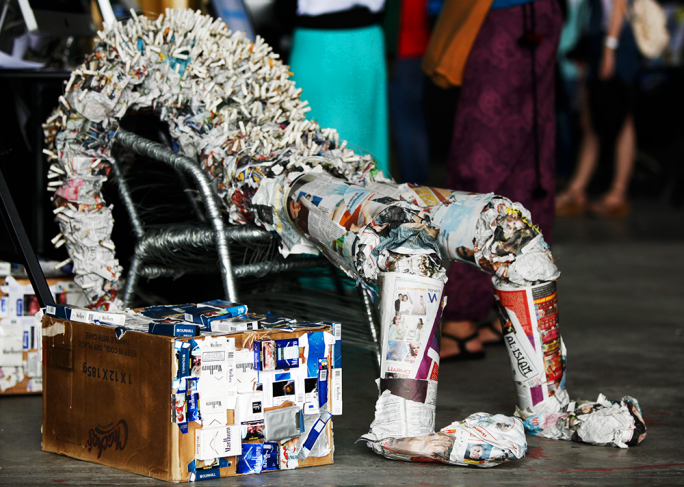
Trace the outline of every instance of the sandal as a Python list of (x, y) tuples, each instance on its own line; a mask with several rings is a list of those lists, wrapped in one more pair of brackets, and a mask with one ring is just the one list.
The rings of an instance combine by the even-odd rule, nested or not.
[(592, 216), (600, 218), (620, 218), (628, 216), (631, 212), (631, 206), (627, 201), (616, 198), (606, 197), (589, 205), (588, 210)]
[(556, 216), (562, 217), (565, 216), (582, 216), (586, 210), (586, 198), (583, 194), (569, 190), (559, 195), (556, 199), (555, 208)]
[(478, 323), (478, 333), (479, 335), (479, 330), (486, 329), (490, 330), (498, 338), (494, 340), (481, 340), (482, 344), (486, 346), (492, 345), (497, 346), (505, 345), (504, 339), (501, 330), (494, 325), (494, 321), (487, 320), (482, 322)]
[(459, 348), (459, 353), (451, 356), (440, 358), (440, 363), (447, 361), (455, 361), (476, 360), (483, 359), (486, 355), (484, 351), (470, 352), (466, 347), (467, 343), (475, 339), (479, 338), (479, 331), (477, 331), (467, 337), (463, 338), (459, 338), (450, 334), (442, 332), (441, 336), (452, 340), (456, 342)]

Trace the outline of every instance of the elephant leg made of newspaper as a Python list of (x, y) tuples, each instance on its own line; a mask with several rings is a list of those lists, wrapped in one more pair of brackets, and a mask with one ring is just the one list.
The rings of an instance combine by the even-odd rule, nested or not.
[(619, 401), (609, 401), (601, 394), (596, 401), (571, 401), (565, 388), (566, 366), (566, 350), (560, 334), (557, 290), (556, 281), (525, 286), (511, 285), (494, 277), (497, 309), (501, 320), (504, 340), (508, 350), (519, 403), (515, 414), (524, 420), (525, 429), (528, 433), (546, 438), (570, 440), (600, 445), (608, 445), (625, 448), (639, 444), (646, 437), (646, 428), (638, 402), (627, 395)]
[[(254, 223), (280, 236), (282, 255), (320, 251), (362, 285), (379, 284), (383, 298), (383, 362), (387, 369), (379, 382), (378, 416), (367, 439), (373, 448), (391, 458), (433, 458), (450, 463), (490, 466), (525, 453), (521, 420), (479, 413), (434, 434), (434, 399), (438, 369), (437, 315), (445, 276), (443, 260), (465, 261), (495, 275), (500, 306), (508, 327), (506, 334), (521, 402), (518, 412), (530, 433), (621, 446), (640, 441), (646, 433), (636, 401), (627, 397), (617, 404), (601, 398), (595, 403), (570, 402), (562, 384), (565, 368), (563, 342), (546, 331), (547, 321), (536, 318), (537, 300), (554, 299), (548, 286), (560, 276), (546, 244), (523, 206), (492, 194), (478, 195), (394, 183), (378, 171), (372, 158), (347, 148), (334, 129), (325, 129), (306, 117), (307, 107), (283, 63), (261, 37), (252, 42), (241, 32), (230, 32), (222, 21), (190, 10), (169, 10), (155, 20), (133, 14), (131, 20), (106, 25), (92, 54), (73, 72), (57, 107), (43, 126), (50, 165), (48, 177), (60, 233), (52, 240), (56, 247), (65, 246), (77, 281), (94, 307), (114, 310), (122, 305), (116, 298), (116, 284), (122, 272), (111, 237), (114, 218), (100, 191), (113, 163), (111, 147), (121, 119), (130, 111), (148, 111), (166, 123), (180, 153), (196, 161), (206, 171), (233, 224)], [(514, 447), (479, 441), (475, 431), (510, 433)], [(529, 315), (526, 322), (507, 297), (509, 292), (526, 292)], [(385, 412), (400, 420), (394, 425), (386, 426)]]
[(438, 380), (439, 375), (440, 321), (444, 301), (442, 295), (445, 279), (435, 279), (405, 272), (383, 272), (380, 277), (381, 361), (381, 373), (377, 383), (380, 395), (376, 405), (375, 418), (368, 433), (362, 437), (374, 451), (390, 459), (421, 462), (436, 461), (453, 465), (492, 467), (504, 462), (522, 458), (527, 448), (523, 424), (520, 419), (499, 414), (476, 413), (462, 421), (454, 422), (436, 433), (434, 427)]
[(559, 333), (556, 282), (560, 275), (541, 233), (523, 206), (492, 194), (472, 194), (419, 186), (369, 182), (361, 187), (322, 173), (303, 175), (292, 184), (284, 204), (286, 219), (324, 254), (351, 275), (380, 286), (381, 373), (375, 419), (368, 434), (363, 437), (374, 451), (393, 459), (424, 461), (427, 457), (449, 464), (491, 466), (523, 456), (526, 448), (520, 419), (478, 413), (434, 433), (434, 412), (439, 366), (439, 323), (445, 274), (443, 260), (466, 262), (492, 274), (519, 399), (517, 413), (528, 433), (550, 438), (565, 439), (623, 447), (639, 443), (646, 433), (637, 401), (626, 396), (621, 402), (608, 402), (601, 396), (597, 402), (570, 401), (564, 386), (565, 370), (565, 350)]

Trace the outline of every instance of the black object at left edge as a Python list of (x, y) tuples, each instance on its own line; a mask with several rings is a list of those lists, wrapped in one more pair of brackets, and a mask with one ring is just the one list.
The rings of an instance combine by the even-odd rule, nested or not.
[(1, 170), (0, 171), (0, 213), (2, 214), (3, 226), (0, 230), (0, 235), (6, 234), (0, 240), (0, 259), (6, 261), (20, 263), (24, 265), (41, 307), (55, 304), (55, 302), (37, 258), (31, 246)]

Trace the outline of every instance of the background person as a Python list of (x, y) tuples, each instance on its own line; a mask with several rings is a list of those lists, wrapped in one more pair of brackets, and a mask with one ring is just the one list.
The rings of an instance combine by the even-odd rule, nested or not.
[(341, 139), (371, 153), (378, 162), (378, 168), (389, 174), (389, 141), (387, 87), (384, 38), (380, 22), (385, 0), (299, 0), (297, 6), (296, 26), (293, 35), (293, 45), (290, 57), (290, 68), (297, 86), (303, 89), (302, 98), (310, 103), (311, 110), (308, 118), (316, 120), (322, 127), (334, 127), (338, 132)]
[[(454, 0), (444, 4), (423, 67), (440, 86), (462, 85), (456, 115), (448, 169), (448, 184), (450, 189), (481, 193), (492, 192), (522, 203), (534, 216), (547, 242), (551, 243), (554, 212), (555, 163), (555, 62), (562, 22), (559, 0)], [(443, 316), (441, 357), (479, 358), (483, 357), (483, 347), (476, 323), (485, 320), (494, 304), (491, 276), (472, 266), (461, 263), (453, 263), (444, 292), (448, 298)]]
[[(633, 116), (636, 78), (640, 62), (640, 57), (631, 26), (624, 20), (627, 9), (626, 0), (591, 0), (591, 15), (589, 31), (589, 70), (587, 82), (588, 97), (583, 100), (581, 120), (583, 135), (576, 168), (566, 190), (557, 197), (556, 209), (559, 216), (582, 215), (586, 210), (597, 216), (608, 217), (620, 217), (629, 214), (631, 209), (628, 199), (629, 184), (633, 173), (636, 150), (636, 135)], [(591, 181), (598, 162), (601, 145), (614, 144), (615, 169), (610, 188), (598, 201), (587, 203), (587, 189)]]

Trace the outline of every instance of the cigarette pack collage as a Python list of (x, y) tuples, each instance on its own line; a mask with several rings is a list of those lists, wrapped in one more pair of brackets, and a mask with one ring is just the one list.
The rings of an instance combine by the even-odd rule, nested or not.
[[(108, 314), (63, 306), (48, 310), (43, 322), (46, 385), (44, 395), (43, 449), (167, 481), (192, 481), (328, 464), (333, 462), (332, 416), (342, 414), (341, 325), (337, 323), (307, 323), (270, 315), (262, 316), (246, 312), (246, 307), (231, 310), (233, 303), (214, 301), (195, 305), (161, 306)], [(229, 332), (212, 330), (228, 330), (232, 321), (240, 331)], [(164, 333), (156, 333), (161, 325), (167, 325)], [(192, 337), (179, 330), (187, 328)]]

